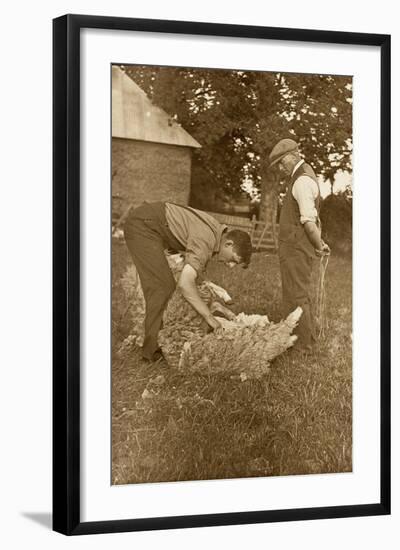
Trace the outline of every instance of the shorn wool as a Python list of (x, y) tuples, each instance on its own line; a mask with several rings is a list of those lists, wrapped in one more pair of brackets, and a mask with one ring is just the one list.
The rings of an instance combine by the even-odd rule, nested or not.
[[(222, 328), (209, 333), (209, 328), (203, 319), (183, 297), (178, 288), (173, 294), (164, 313), (163, 326), (159, 334), (159, 343), (165, 358), (170, 366), (186, 372), (222, 372), (240, 375), (249, 378), (258, 378), (267, 372), (271, 361), (293, 345), (297, 338), (292, 333), (298, 322), (302, 312), (301, 308), (297, 308), (284, 320), (276, 324), (269, 321), (267, 315), (250, 315), (243, 313), (236, 315), (227, 308), (232, 299), (225, 290), (209, 281), (203, 281), (198, 286), (199, 294), (214, 315), (218, 315)], [(128, 301), (132, 324), (131, 334), (123, 345), (121, 351), (128, 344), (143, 345), (143, 328), (145, 312), (145, 304), (139, 278), (134, 266), (130, 266), (122, 278), (122, 284)], [(183, 257), (179, 255), (166, 255), (174, 277), (178, 278), (183, 265)]]

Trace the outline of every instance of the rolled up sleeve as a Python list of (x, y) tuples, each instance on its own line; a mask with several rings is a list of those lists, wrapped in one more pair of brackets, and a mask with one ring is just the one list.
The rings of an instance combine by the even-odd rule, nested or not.
[(311, 178), (307, 176), (302, 176), (298, 178), (293, 186), (292, 191), (293, 196), (296, 200), (299, 206), (300, 216), (300, 222), (303, 224), (309, 221), (316, 223), (318, 218), (318, 215), (315, 203), (319, 193), (318, 184)]
[(198, 274), (204, 270), (209, 260), (211, 259), (216, 240), (211, 231), (209, 231), (209, 239), (206, 239), (199, 235), (191, 235), (187, 243), (184, 263), (192, 266)]

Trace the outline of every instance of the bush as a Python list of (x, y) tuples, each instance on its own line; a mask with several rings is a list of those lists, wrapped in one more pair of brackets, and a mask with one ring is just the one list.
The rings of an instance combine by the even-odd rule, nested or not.
[(350, 195), (345, 192), (329, 195), (322, 201), (320, 215), (322, 226), (322, 237), (329, 245), (333, 252), (342, 255), (351, 255), (352, 249), (352, 199)]

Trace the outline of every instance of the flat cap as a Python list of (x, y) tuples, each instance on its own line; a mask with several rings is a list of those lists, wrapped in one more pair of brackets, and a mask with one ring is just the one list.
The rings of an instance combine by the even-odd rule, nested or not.
[(289, 153), (298, 151), (298, 144), (294, 140), (290, 139), (282, 139), (275, 145), (271, 152), (269, 156), (269, 160), (270, 162), (269, 167), (271, 167), (280, 161), (285, 155)]

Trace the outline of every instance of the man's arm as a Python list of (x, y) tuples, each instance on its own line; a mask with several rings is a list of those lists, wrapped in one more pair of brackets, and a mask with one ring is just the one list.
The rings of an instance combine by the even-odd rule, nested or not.
[(199, 296), (196, 285), (197, 271), (189, 264), (185, 264), (181, 274), (177, 285), (184, 297), (188, 302), (205, 320), (208, 324), (210, 326), (214, 329), (220, 328), (221, 326), (217, 319), (212, 314), (208, 307)]
[(317, 254), (322, 254), (330, 252), (329, 246), (321, 239), (321, 234), (320, 230), (314, 222), (310, 221), (306, 221), (304, 224), (304, 228), (307, 236), (314, 249), (315, 249)]
[(318, 185), (313, 179), (308, 176), (304, 175), (297, 180), (293, 186), (292, 193), (299, 206), (300, 214), (300, 220), (304, 227), (308, 239), (315, 250), (317, 255), (329, 254), (330, 250), (321, 238), (321, 231), (316, 222), (318, 215), (315, 205), (315, 201), (319, 194)]

